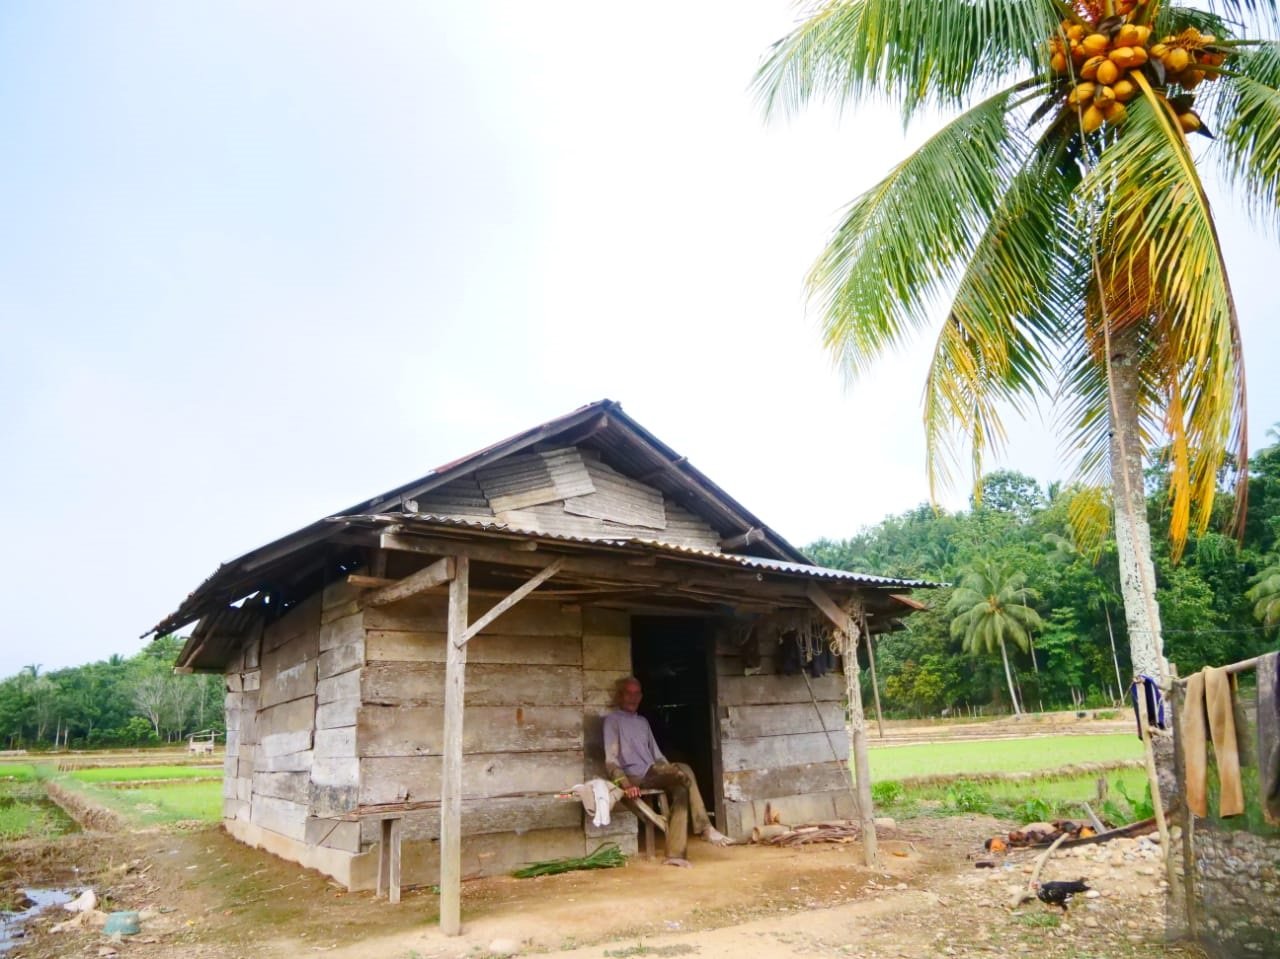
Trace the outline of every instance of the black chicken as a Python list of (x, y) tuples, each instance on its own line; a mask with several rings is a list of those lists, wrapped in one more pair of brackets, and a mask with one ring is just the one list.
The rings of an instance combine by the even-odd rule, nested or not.
[(1037, 897), (1044, 903), (1061, 907), (1065, 914), (1068, 910), (1068, 905), (1074, 894), (1087, 892), (1090, 888), (1083, 879), (1075, 881), (1054, 881), (1039, 883), (1036, 892)]

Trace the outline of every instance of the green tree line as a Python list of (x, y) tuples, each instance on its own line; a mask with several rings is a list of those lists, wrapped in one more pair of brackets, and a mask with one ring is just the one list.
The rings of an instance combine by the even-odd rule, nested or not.
[(19, 673), (0, 682), (0, 744), (4, 748), (52, 748), (60, 744), (73, 748), (151, 745), (182, 740), (192, 732), (208, 730), (224, 731), (223, 680), (219, 675), (174, 675), (172, 667), (184, 639), (163, 635), (132, 657), (113, 655), (106, 660), (47, 672), (38, 664), (27, 665)]
[[(1132, 671), (1114, 536), (1092, 545), (1075, 542), (1070, 507), (1080, 491), (1052, 483), (1046, 490), (1030, 477), (1007, 469), (986, 475), (970, 508), (958, 511), (935, 510), (927, 504), (887, 519), (847, 540), (820, 539), (806, 550), (818, 563), (837, 568), (948, 583), (946, 588), (916, 593), (930, 608), (906, 618), (906, 629), (876, 637), (877, 669), (885, 711), (894, 716), (937, 715), (945, 710), (995, 712), (1108, 706), (1121, 700)], [(1153, 543), (1166, 655), (1184, 676), (1207, 665), (1230, 663), (1276, 647), (1275, 624), (1280, 618), (1280, 442), (1259, 451), (1250, 461), (1248, 518), (1241, 540), (1214, 530), (1226, 528), (1235, 506), (1232, 495), (1220, 495), (1215, 503), (1216, 522), (1202, 535), (1192, 531), (1180, 561), (1174, 562), (1167, 539)], [(1147, 516), (1153, 530), (1169, 529), (1169, 469), (1163, 462), (1146, 472)]]

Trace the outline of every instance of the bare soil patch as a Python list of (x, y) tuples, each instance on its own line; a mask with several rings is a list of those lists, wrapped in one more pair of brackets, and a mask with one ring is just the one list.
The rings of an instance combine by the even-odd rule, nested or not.
[(96, 956), (104, 946), (123, 956), (219, 959), (324, 955), (349, 959), (480, 959), (497, 939), (512, 940), (524, 954), (620, 959), (644, 955), (763, 956), (857, 955), (874, 959), (937, 956), (986, 957), (1029, 953), (1052, 959), (1132, 959), (1200, 956), (1197, 950), (1163, 945), (1163, 891), (1148, 862), (1103, 863), (1077, 858), (1050, 861), (1044, 879), (1089, 877), (1101, 898), (1076, 902), (1066, 921), (1037, 901), (1011, 912), (1009, 884), (1023, 882), (1030, 853), (1010, 860), (1010, 869), (976, 870), (970, 858), (981, 851), (981, 839), (1011, 825), (983, 816), (910, 819), (884, 847), (882, 870), (863, 868), (858, 844), (717, 848), (695, 841), (689, 847), (694, 869), (676, 869), (637, 858), (621, 869), (520, 880), (499, 876), (464, 884), (464, 936), (446, 939), (436, 930), (437, 898), (429, 889), (410, 890), (396, 907), (367, 893), (348, 894), (323, 877), (235, 842), (218, 828), (76, 835), (48, 843), (17, 844), (0, 852), (0, 889), (92, 886), (110, 909), (160, 909), (139, 936), (110, 944), (97, 930), (51, 933), (58, 916), (39, 919), (13, 957)]

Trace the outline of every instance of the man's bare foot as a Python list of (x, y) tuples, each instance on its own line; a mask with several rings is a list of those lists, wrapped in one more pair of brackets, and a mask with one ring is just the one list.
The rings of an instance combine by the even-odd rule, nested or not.
[(692, 864), (687, 859), (672, 857), (664, 860), (663, 864), (683, 868), (692, 868)]
[(730, 838), (721, 833), (712, 826), (708, 826), (701, 834), (702, 838), (706, 841), (717, 846), (727, 846), (732, 844), (733, 842)]

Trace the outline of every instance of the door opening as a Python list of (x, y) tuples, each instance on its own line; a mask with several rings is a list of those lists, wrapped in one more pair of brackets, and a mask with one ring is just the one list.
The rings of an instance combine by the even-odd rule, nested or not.
[(632, 616), (631, 645), (633, 670), (644, 691), (639, 712), (648, 719), (660, 748), (669, 761), (687, 763), (695, 773), (703, 800), (709, 812), (717, 808), (718, 783), (714, 782), (711, 689), (708, 665), (710, 628), (705, 620), (690, 617)]

